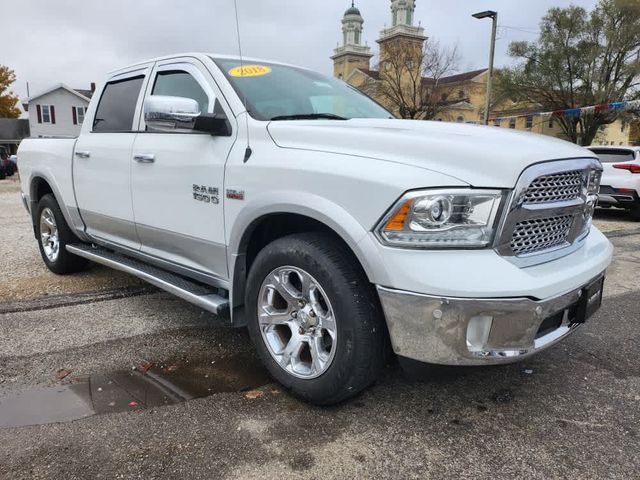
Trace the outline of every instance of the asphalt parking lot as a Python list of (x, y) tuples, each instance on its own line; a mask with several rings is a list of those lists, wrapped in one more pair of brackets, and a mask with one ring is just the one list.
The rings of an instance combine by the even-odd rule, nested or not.
[[(296, 401), (271, 382), (257, 363), (246, 331), (231, 329), (205, 312), (122, 274), (98, 267), (74, 277), (58, 277), (48, 272), (40, 259), (27, 216), (21, 204), (16, 178), (0, 183), (0, 478), (181, 478), (505, 478), (637, 478), (640, 467), (640, 327), (639, 318), (640, 226), (616, 211), (598, 212), (596, 222), (616, 246), (615, 260), (608, 273), (603, 308), (581, 330), (561, 344), (524, 363), (500, 367), (467, 369), (427, 369), (418, 379), (406, 377), (397, 365), (391, 365), (376, 385), (357, 398), (337, 407), (318, 408)], [(166, 379), (181, 386), (172, 390), (171, 402), (160, 401), (140, 384), (140, 373), (149, 371), (166, 394)]]

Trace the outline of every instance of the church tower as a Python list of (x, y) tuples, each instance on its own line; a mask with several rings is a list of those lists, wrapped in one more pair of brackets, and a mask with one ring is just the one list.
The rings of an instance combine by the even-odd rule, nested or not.
[(380, 44), (380, 59), (382, 64), (387, 56), (399, 48), (405, 49), (416, 49), (416, 53), (420, 53), (427, 38), (424, 34), (424, 28), (413, 25), (416, 0), (391, 0), (392, 23), (390, 27), (381, 31), (379, 40), (376, 41)]
[(370, 52), (370, 47), (362, 45), (362, 37), (364, 20), (359, 10), (352, 1), (351, 7), (347, 9), (342, 20), (342, 26), (343, 38), (342, 45), (338, 47), (334, 50), (334, 54), (331, 58), (334, 62), (334, 76), (338, 78), (346, 80), (353, 70), (358, 68), (368, 70), (371, 57), (373, 56)]

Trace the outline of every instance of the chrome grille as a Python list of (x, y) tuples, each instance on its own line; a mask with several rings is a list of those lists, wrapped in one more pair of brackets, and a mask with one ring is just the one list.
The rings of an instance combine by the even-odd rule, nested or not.
[(580, 170), (573, 170), (539, 177), (533, 181), (524, 193), (523, 204), (537, 204), (573, 200), (579, 198), (584, 184), (584, 171)]
[(521, 256), (555, 248), (560, 247), (567, 243), (568, 236), (572, 226), (574, 217), (570, 215), (562, 215), (553, 217), (525, 220), (517, 223), (512, 236), (511, 243), (511, 249), (516, 256)]
[(575, 251), (589, 232), (599, 179), (602, 166), (596, 159), (587, 158), (554, 161), (535, 164), (523, 171), (516, 185), (499, 230), (496, 243), (496, 251), (514, 264), (524, 267), (546, 262)]

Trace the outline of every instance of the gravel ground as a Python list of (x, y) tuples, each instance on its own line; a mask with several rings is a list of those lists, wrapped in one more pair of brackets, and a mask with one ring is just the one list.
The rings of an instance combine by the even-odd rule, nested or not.
[(14, 176), (0, 182), (0, 229), (2, 241), (0, 243), (0, 276), (2, 283), (0, 290), (0, 301), (34, 298), (57, 294), (104, 290), (124, 287), (141, 286), (142, 282), (133, 277), (101, 266), (95, 265), (88, 271), (76, 275), (64, 277), (54, 275), (47, 270), (40, 257), (37, 243), (34, 237), (29, 216), (21, 204), (18, 176)]
[[(357, 398), (337, 407), (317, 409), (292, 398), (268, 382), (256, 392), (222, 392), (174, 405), (93, 416), (72, 422), (0, 429), (0, 479), (63, 478), (177, 478), (341, 479), (346, 478), (578, 478), (583, 479), (638, 478), (640, 442), (640, 334), (637, 279), (640, 272), (639, 225), (606, 211), (596, 221), (616, 245), (616, 255), (608, 276), (603, 307), (584, 327), (561, 344), (521, 364), (489, 368), (459, 369), (428, 368), (411, 380), (393, 363), (376, 385)], [(166, 294), (137, 289), (137, 281), (99, 267), (79, 276), (57, 277), (44, 269), (14, 182), (0, 181), (0, 227), (3, 232), (0, 301), (0, 413), (3, 395), (75, 381), (85, 376), (108, 374), (148, 362), (228, 364), (240, 376), (254, 354), (245, 331), (227, 328), (224, 321)], [(63, 381), (58, 380), (60, 368), (70, 373)], [(117, 299), (111, 292), (128, 292)], [(82, 299), (80, 304), (69, 303), (72, 298)]]

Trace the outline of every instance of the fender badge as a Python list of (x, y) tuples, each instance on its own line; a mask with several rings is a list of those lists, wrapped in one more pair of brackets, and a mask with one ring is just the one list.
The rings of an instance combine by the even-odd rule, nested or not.
[(240, 200), (244, 200), (245, 193), (244, 190), (226, 189), (226, 197), (229, 199)]

